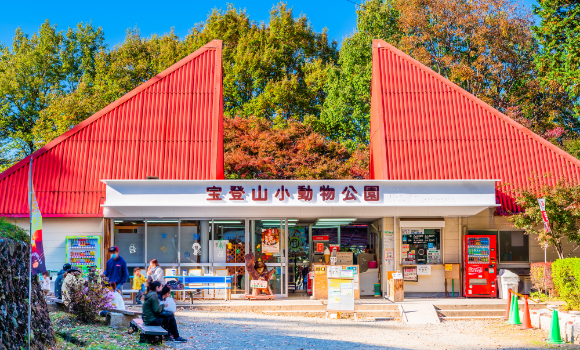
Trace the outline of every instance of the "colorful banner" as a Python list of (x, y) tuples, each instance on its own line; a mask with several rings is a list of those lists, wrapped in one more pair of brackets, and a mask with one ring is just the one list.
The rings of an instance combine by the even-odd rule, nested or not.
[[(31, 263), (32, 269), (31, 274), (34, 275), (45, 272), (46, 270), (45, 258), (44, 254), (42, 238), (42, 217), (35, 195), (33, 185), (29, 190), (29, 196), (31, 212), (31, 230), (32, 234), (31, 247)], [(29, 183), (32, 184), (32, 179), (29, 179)], [(32, 176), (32, 170), (29, 175)]]
[(540, 207), (542, 218), (544, 223), (544, 227), (545, 233), (546, 233), (550, 232), (549, 221), (547, 214), (545, 210), (545, 198), (538, 198), (538, 202)]
[(280, 253), (280, 246), (279, 242), (280, 234), (280, 229), (276, 228), (271, 228), (267, 229), (262, 229), (262, 253)]

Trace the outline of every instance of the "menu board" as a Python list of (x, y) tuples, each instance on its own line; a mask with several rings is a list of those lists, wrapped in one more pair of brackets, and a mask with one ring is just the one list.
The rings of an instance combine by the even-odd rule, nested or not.
[(402, 265), (440, 264), (442, 263), (441, 244), (441, 229), (402, 229)]

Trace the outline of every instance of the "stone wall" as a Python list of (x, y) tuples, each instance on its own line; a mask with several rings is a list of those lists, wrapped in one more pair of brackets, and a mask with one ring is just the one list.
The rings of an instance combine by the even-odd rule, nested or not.
[[(28, 289), (29, 285), (28, 272), (29, 248), (27, 244), (0, 237), (0, 344), (2, 349), (17, 349), (26, 348), (28, 339)], [(32, 305), (32, 323), (33, 337), (31, 349), (48, 349), (54, 344), (54, 334), (43, 293), (36, 275), (32, 281), (33, 290)]]

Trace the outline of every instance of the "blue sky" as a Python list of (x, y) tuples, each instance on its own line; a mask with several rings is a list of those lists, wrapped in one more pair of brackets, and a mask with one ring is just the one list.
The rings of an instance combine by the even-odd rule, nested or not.
[[(97, 2), (61, 1), (33, 1), (8, 1), (3, 3), (0, 13), (0, 42), (6, 45), (11, 45), (14, 30), (19, 26), (28, 34), (34, 33), (46, 18), (63, 30), (82, 21), (91, 21), (104, 29), (106, 42), (111, 46), (123, 41), (126, 29), (137, 26), (145, 37), (154, 33), (161, 34), (169, 32), (172, 26), (180, 37), (185, 36), (194, 24), (204, 21), (212, 8), (227, 8), (227, 1), (208, 1), (190, 0), (156, 1), (144, 0), (137, 2), (102, 0)], [(353, 32), (356, 25), (355, 4), (348, 0), (322, 1), (287, 0), (288, 5), (293, 7), (296, 17), (302, 12), (308, 16), (315, 30), (319, 31), (326, 27), (330, 36), (340, 43), (344, 37)], [(230, 0), (237, 8), (245, 8), (252, 19), (256, 21), (268, 21), (270, 11), (276, 0), (263, 1), (259, 0), (250, 1)], [(521, 0), (530, 9), (535, 0)]]

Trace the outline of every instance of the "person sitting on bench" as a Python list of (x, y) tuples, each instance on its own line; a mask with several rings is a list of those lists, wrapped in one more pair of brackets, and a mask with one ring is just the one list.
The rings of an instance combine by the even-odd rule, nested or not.
[(181, 343), (185, 343), (187, 340), (179, 336), (176, 320), (174, 315), (165, 316), (161, 315), (166, 305), (159, 303), (158, 294), (162, 289), (161, 283), (158, 281), (153, 281), (152, 283), (148, 284), (145, 299), (142, 310), (143, 311), (142, 318), (145, 325), (154, 326), (162, 326), (170, 334), (166, 336), (165, 341), (173, 341)]
[(173, 298), (171, 298), (171, 288), (167, 285), (162, 288), (162, 289), (160, 293), (161, 297), (160, 302), (161, 300), (164, 304), (164, 310), (159, 314), (162, 316), (169, 316), (173, 315), (176, 311), (176, 304)]
[[(106, 286), (109, 288), (109, 292), (107, 293), (107, 297), (109, 300), (107, 307), (111, 309), (125, 310), (125, 304), (121, 292), (115, 287), (117, 287), (115, 282), (111, 282)], [(100, 312), (100, 316), (105, 317), (109, 314), (110, 311), (104, 310)]]

